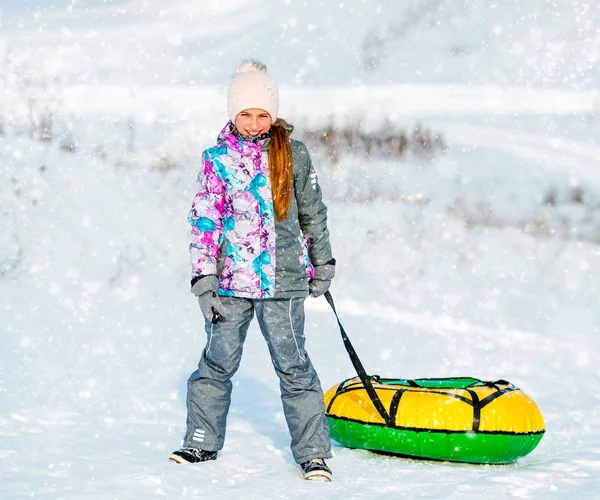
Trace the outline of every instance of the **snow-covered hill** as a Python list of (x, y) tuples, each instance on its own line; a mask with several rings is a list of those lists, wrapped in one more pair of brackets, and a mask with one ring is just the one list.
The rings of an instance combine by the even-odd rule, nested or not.
[[(599, 146), (596, 107), (598, 8), (586, 2), (542, 1), (341, 2), (96, 0), (5, 0), (0, 3), (0, 42), (10, 55), (0, 77), (0, 439), (0, 498), (97, 499), (198, 498), (402, 498), (449, 499), (509, 498), (600, 499), (600, 345)], [(216, 462), (195, 467), (177, 467), (166, 458), (180, 444), (185, 422), (185, 381), (205, 344), (199, 310), (188, 289), (187, 220), (199, 155), (225, 120), (223, 86), (236, 63), (247, 53), (264, 59), (282, 85), (282, 110), (303, 130), (306, 126), (359, 124), (364, 130), (376, 130), (387, 119), (396, 126), (411, 127), (420, 122), (441, 134), (449, 150), (431, 161), (409, 156), (400, 161), (344, 152), (336, 166), (316, 147), (313, 155), (329, 207), (333, 249), (339, 264), (332, 290), (343, 323), (369, 373), (397, 377), (470, 376), (507, 379), (524, 389), (540, 406), (549, 429), (538, 448), (515, 465), (491, 467), (414, 461), (335, 447), (332, 484), (305, 484), (292, 460), (277, 380), (256, 324), (251, 329), (235, 387), (225, 448)], [(325, 388), (353, 375), (334, 317), (323, 298), (307, 300), (307, 346)], [(55, 110), (51, 142), (30, 139), (29, 98)], [(166, 171), (154, 168), (163, 156), (179, 166)]]
[[(288, 449), (289, 439), (280, 406), (278, 384), (256, 326), (251, 330), (242, 367), (236, 377), (227, 444), (218, 462), (199, 467), (179, 468), (166, 460), (169, 452), (180, 443), (185, 417), (185, 378), (193, 369), (204, 342), (199, 310), (187, 289), (187, 231), (185, 216), (192, 191), (185, 173), (153, 174), (111, 166), (82, 155), (54, 151), (22, 139), (3, 139), (2, 143), (2, 187), (3, 247), (0, 285), (2, 328), (0, 392), (0, 460), (3, 466), (0, 494), (3, 498), (42, 497), (57, 499), (162, 498), (306, 498), (380, 498), (388, 495), (436, 499), (479, 498), (482, 493), (493, 498), (594, 498), (598, 489), (598, 404), (599, 360), (597, 299), (600, 251), (594, 244), (535, 239), (517, 231), (488, 229), (471, 231), (434, 209), (381, 201), (370, 205), (330, 203), (333, 244), (341, 267), (332, 290), (346, 328), (370, 373), (407, 377), (464, 375), (509, 379), (527, 391), (539, 403), (549, 430), (537, 450), (513, 467), (481, 467), (410, 461), (336, 447), (332, 464), (336, 481), (330, 485), (308, 485), (301, 481)], [(323, 299), (309, 300), (307, 330), (309, 350), (326, 388), (353, 374), (331, 311)]]
[(264, 59), (280, 82), (304, 85), (322, 84), (441, 83), (588, 89), (599, 87), (600, 4), (579, 0), (507, 0), (499, 2), (477, 0), (381, 1), (347, 0), (340, 2), (272, 0), (202, 0), (172, 0), (166, 3), (161, 0), (4, 0), (0, 6), (0, 41), (20, 60), (29, 60), (36, 72), (70, 83), (106, 83), (126, 85), (183, 84), (224, 84), (238, 60), (247, 55)]

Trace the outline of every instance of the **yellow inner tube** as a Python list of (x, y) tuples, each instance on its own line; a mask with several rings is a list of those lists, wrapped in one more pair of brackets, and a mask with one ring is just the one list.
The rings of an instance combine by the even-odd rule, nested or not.
[[(383, 405), (393, 419), (395, 426), (406, 429), (514, 433), (527, 433), (544, 431), (544, 423), (542, 415), (536, 404), (524, 392), (505, 381), (492, 382), (483, 382), (479, 385), (471, 385), (464, 388), (432, 387), (418, 387), (389, 383), (382, 383), (374, 379), (373, 386)], [(325, 404), (328, 415), (368, 424), (385, 425), (385, 421), (374, 407), (359, 378), (354, 378), (336, 385), (325, 394)]]

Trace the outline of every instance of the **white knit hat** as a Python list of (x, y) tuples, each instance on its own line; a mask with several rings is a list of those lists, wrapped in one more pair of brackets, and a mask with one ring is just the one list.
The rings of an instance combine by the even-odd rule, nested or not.
[(227, 111), (230, 119), (234, 122), (237, 115), (243, 110), (253, 108), (266, 110), (270, 115), (273, 122), (277, 119), (279, 107), (279, 94), (277, 85), (272, 78), (268, 75), (266, 66), (261, 62), (254, 60), (245, 60), (239, 66), (234, 77), (231, 82), (228, 91)]

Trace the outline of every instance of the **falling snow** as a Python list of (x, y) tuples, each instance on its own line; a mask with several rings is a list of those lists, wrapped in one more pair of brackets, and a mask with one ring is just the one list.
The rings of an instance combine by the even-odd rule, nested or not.
[[(501, 498), (600, 499), (600, 174), (599, 170), (600, 4), (581, 0), (450, 0), (368, 1), (212, 0), (2, 0), (0, 7), (0, 464), (0, 498), (102, 499), (194, 498), (400, 498), (455, 499)], [(329, 212), (329, 225), (338, 270), (331, 290), (343, 323), (369, 373), (389, 377), (470, 376), (511, 381), (539, 403), (548, 430), (537, 449), (514, 465), (498, 467), (416, 461), (334, 446), (334, 483), (304, 483), (293, 461), (276, 378), (257, 326), (252, 325), (234, 387), (226, 444), (217, 461), (195, 467), (177, 467), (166, 459), (184, 437), (186, 378), (194, 369), (205, 341), (200, 313), (189, 289), (187, 217), (202, 149), (210, 145), (226, 119), (226, 84), (238, 61), (249, 55), (263, 60), (281, 87), (281, 114), (295, 124), (299, 139), (311, 128), (331, 125), (372, 132), (390, 124), (408, 130), (420, 123), (442, 136), (446, 150), (430, 159), (413, 154), (391, 159), (350, 147), (335, 156), (309, 143)], [(323, 298), (307, 300), (307, 348), (325, 389), (354, 375), (333, 315)]]

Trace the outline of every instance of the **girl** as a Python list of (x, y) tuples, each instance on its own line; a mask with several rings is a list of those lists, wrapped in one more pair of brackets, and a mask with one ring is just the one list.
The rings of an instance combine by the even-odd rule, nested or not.
[(204, 151), (202, 169), (198, 178), (198, 187), (189, 216), (192, 232), (190, 249), (192, 268), (191, 292), (196, 295), (205, 320), (207, 341), (197, 369), (188, 380), (187, 405), (187, 428), (183, 448), (171, 454), (170, 459), (178, 463), (195, 463), (215, 459), (223, 445), (232, 387), (231, 378), (238, 368), (249, 324), (255, 314), (267, 344), (275, 371), (279, 377), (284, 412), (291, 437), (291, 450), (306, 479), (331, 481), (331, 471), (323, 459), (331, 457), (329, 430), (324, 414), (323, 392), (317, 375), (305, 350), (304, 323), (304, 300), (309, 294), (315, 298), (326, 292), (334, 276), (335, 261), (332, 257), (327, 226), (327, 211), (309, 154), (304, 144), (289, 138), (292, 128), (278, 116), (279, 95), (277, 86), (267, 73), (265, 65), (257, 61), (246, 61), (240, 66), (229, 87), (227, 109), (230, 120), (218, 136), (217, 145)]

